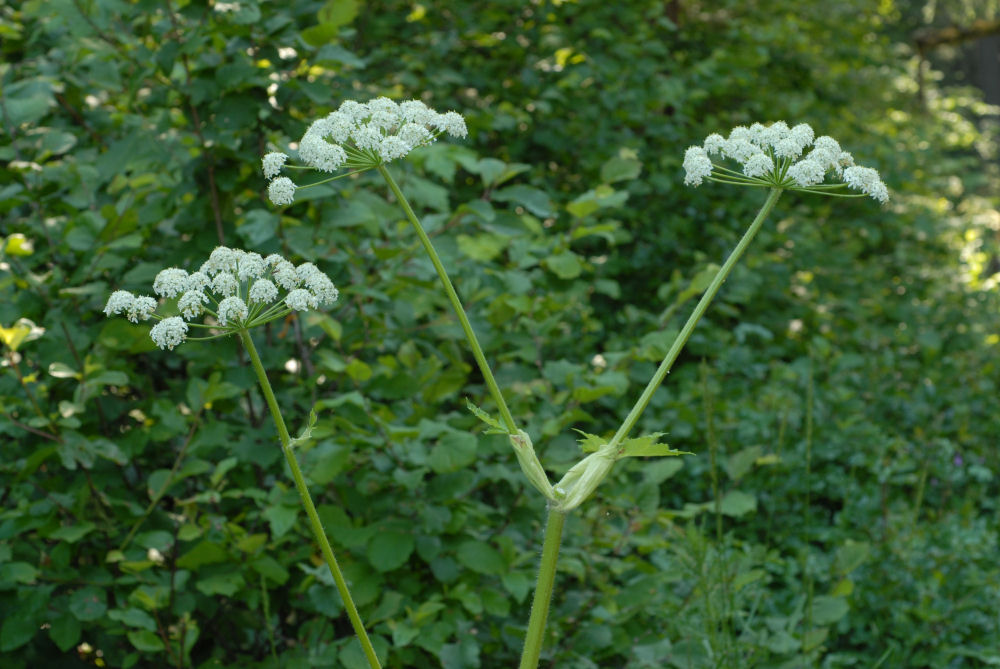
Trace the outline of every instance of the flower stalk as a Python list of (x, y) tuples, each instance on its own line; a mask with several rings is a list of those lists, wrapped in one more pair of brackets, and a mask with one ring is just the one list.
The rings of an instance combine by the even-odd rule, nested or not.
[(292, 442), (264, 368), (249, 332), (245, 329), (241, 329), (238, 334), (249, 356), (263, 394), (271, 413), (278, 432), (282, 450), (291, 473), (312, 531), (342, 599), (352, 626), (368, 662), (372, 669), (380, 669), (380, 664), (357, 608), (353, 601), (345, 578), (340, 568), (321, 522), (292, 448)]

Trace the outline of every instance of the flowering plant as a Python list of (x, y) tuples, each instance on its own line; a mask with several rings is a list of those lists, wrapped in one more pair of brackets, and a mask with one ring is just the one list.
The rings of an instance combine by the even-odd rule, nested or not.
[[(466, 137), (467, 129), (463, 117), (454, 111), (439, 113), (429, 108), (420, 100), (410, 100), (398, 104), (384, 96), (365, 103), (346, 101), (337, 110), (311, 124), (298, 144), (298, 154), (306, 168), (331, 173), (343, 167), (357, 171), (371, 169), (405, 156), (412, 150), (432, 143), (443, 133), (456, 137)], [(263, 172), (270, 181), (268, 191), (271, 202), (280, 205), (292, 204), (296, 190), (333, 180), (329, 179), (299, 187), (288, 177), (278, 176), (289, 158), (288, 154), (273, 152), (265, 155), (262, 161)]]
[[(565, 517), (589, 498), (621, 458), (682, 455), (659, 441), (660, 433), (630, 438), (630, 433), (708, 307), (785, 189), (850, 198), (867, 195), (884, 204), (889, 192), (874, 169), (858, 166), (834, 138), (816, 135), (807, 123), (790, 128), (783, 121), (733, 128), (727, 138), (711, 133), (701, 146), (690, 147), (684, 155), (685, 185), (697, 186), (706, 181), (769, 188), (769, 195), (752, 223), (710, 283), (647, 386), (615, 434), (610, 439), (584, 433), (583, 449), (590, 452), (553, 485), (538, 459), (529, 434), (518, 427), (506, 403), (450, 278), (414, 211), (385, 165), (432, 141), (443, 132), (460, 138), (466, 135), (465, 121), (454, 111), (441, 115), (415, 100), (398, 105), (383, 97), (364, 103), (345, 101), (336, 112), (311, 124), (299, 144), (299, 156), (308, 168), (330, 173), (342, 167), (357, 170), (378, 169), (420, 239), (437, 272), (500, 414), (498, 420), (470, 403), (469, 409), (488, 426), (488, 432), (506, 434), (527, 480), (548, 500), (548, 515), (538, 577), (520, 664), (521, 669), (535, 669), (539, 663)], [(269, 153), (263, 159), (264, 175), (270, 179), (269, 196), (276, 205), (292, 203), (296, 186), (288, 177), (277, 177), (289, 157), (282, 153)], [(743, 170), (736, 171), (712, 160), (712, 156), (737, 162)], [(839, 181), (823, 183), (831, 171)], [(846, 188), (861, 190), (861, 194), (839, 192)]]
[[(123, 314), (133, 323), (150, 319), (158, 320), (149, 333), (160, 349), (172, 349), (187, 340), (188, 327), (201, 328), (216, 332), (210, 336), (189, 338), (202, 341), (237, 334), (247, 352), (278, 432), (283, 452), (314, 535), (333, 578), (366, 657), (373, 666), (378, 666), (378, 660), (325, 532), (292, 449), (295, 444), (309, 439), (316, 419), (315, 412), (310, 412), (310, 424), (298, 438), (292, 438), (289, 434), (258, 352), (249, 333), (252, 328), (283, 317), (294, 311), (306, 311), (334, 303), (340, 294), (331, 279), (309, 261), (296, 266), (276, 253), (265, 258), (256, 253), (219, 246), (196, 272), (173, 267), (159, 271), (153, 282), (153, 291), (162, 298), (176, 299), (180, 316), (160, 316), (155, 313), (158, 303), (154, 297), (140, 296), (121, 290), (112, 293), (103, 311), (108, 316)], [(211, 323), (193, 322), (206, 315)]]
[[(104, 312), (107, 316), (123, 314), (133, 323), (152, 318), (158, 320), (149, 333), (152, 339), (161, 349), (172, 349), (186, 340), (189, 327), (200, 328), (216, 331), (215, 335), (190, 339), (204, 340), (220, 337), (257, 326), (285, 316), (292, 311), (306, 311), (336, 302), (339, 293), (330, 278), (311, 263), (306, 262), (297, 267), (275, 253), (265, 258), (256, 253), (219, 246), (199, 270), (189, 274), (186, 270), (173, 267), (158, 272), (153, 284), (153, 291), (162, 298), (178, 298), (177, 307), (181, 315), (163, 317), (156, 314), (157, 300), (149, 296), (136, 296), (125, 290), (114, 291), (108, 300)], [(206, 314), (213, 320), (210, 324), (192, 322)], [(286, 294), (279, 299), (282, 290)]]
[[(726, 139), (716, 133), (708, 135), (702, 146), (693, 146), (687, 149), (683, 163), (686, 185), (699, 186), (704, 179), (729, 184), (783, 189), (830, 195), (861, 197), (867, 195), (882, 203), (888, 202), (888, 190), (875, 169), (855, 165), (852, 154), (842, 150), (839, 143), (830, 136), (816, 137), (810, 125), (803, 123), (790, 128), (781, 120), (766, 126), (756, 122), (749, 127), (739, 126), (732, 129)], [(730, 159), (738, 163), (742, 169), (739, 173), (711, 160), (711, 156)], [(836, 193), (846, 186), (863, 192), (859, 194)], [(827, 184), (823, 183), (830, 171), (841, 181)]]

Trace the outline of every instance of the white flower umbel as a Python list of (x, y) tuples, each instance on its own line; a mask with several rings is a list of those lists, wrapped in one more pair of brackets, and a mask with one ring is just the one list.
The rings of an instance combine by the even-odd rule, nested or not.
[(345, 167), (351, 172), (300, 186), (287, 177), (278, 176), (285, 166), (287, 155), (277, 152), (267, 153), (262, 160), (264, 176), (272, 180), (268, 187), (269, 199), (276, 205), (292, 204), (297, 190), (320, 184), (355, 173), (375, 168), (406, 156), (414, 149), (431, 144), (442, 134), (458, 138), (466, 138), (468, 131), (464, 118), (455, 111), (440, 113), (428, 107), (420, 100), (409, 100), (401, 103), (382, 97), (364, 103), (344, 101), (337, 110), (311, 124), (298, 144), (298, 155), (304, 166), (289, 165), (288, 169), (310, 169), (331, 174)]
[[(154, 292), (166, 298), (179, 297), (176, 303), (179, 316), (158, 316), (155, 312), (158, 303), (154, 297), (136, 296), (127, 291), (114, 291), (103, 310), (107, 316), (123, 315), (134, 323), (152, 318), (159, 321), (150, 332), (151, 338), (161, 348), (171, 349), (188, 339), (203, 340), (245, 331), (251, 328), (286, 316), (292, 311), (306, 311), (333, 304), (340, 295), (332, 280), (313, 263), (303, 263), (297, 267), (279, 255), (273, 254), (265, 258), (256, 253), (218, 246), (197, 272), (190, 273), (178, 268), (168, 268), (158, 273), (154, 282)], [(211, 336), (195, 338), (187, 336), (189, 327), (213, 330)], [(207, 323), (194, 322), (207, 315), (212, 319)]]
[[(790, 128), (781, 120), (766, 126), (757, 122), (749, 127), (739, 126), (732, 129), (727, 138), (715, 133), (707, 136), (702, 146), (692, 146), (686, 150), (683, 165), (686, 185), (699, 186), (706, 180), (720, 183), (792, 190), (841, 197), (870, 197), (884, 204), (889, 198), (888, 190), (875, 169), (855, 166), (852, 154), (842, 150), (839, 143), (829, 136), (816, 137), (812, 127), (803, 123)], [(739, 163), (739, 171), (725, 166), (723, 158)], [(860, 194), (841, 192), (847, 188), (858, 190)], [(828, 174), (834, 179), (826, 183)]]

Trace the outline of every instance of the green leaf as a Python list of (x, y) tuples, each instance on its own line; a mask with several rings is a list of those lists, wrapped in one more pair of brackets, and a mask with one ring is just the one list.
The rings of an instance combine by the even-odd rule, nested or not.
[(487, 434), (508, 434), (508, 432), (504, 427), (499, 420), (492, 417), (482, 409), (472, 403), (470, 400), (466, 399), (466, 406), (477, 418), (491, 428), (484, 431)]
[(349, 24), (355, 19), (358, 13), (358, 0), (329, 0), (317, 11), (317, 17), (320, 23), (329, 25), (342, 26)]
[(533, 214), (540, 217), (548, 217), (554, 213), (552, 203), (548, 195), (540, 189), (524, 185), (515, 185), (494, 192), (492, 196), (493, 201), (509, 202), (522, 207)]
[(345, 370), (352, 380), (359, 382), (367, 381), (374, 374), (370, 366), (358, 358), (353, 358), (348, 362)]
[(34, 583), (39, 572), (36, 567), (26, 562), (17, 561), (0, 565), (0, 585), (15, 583), (29, 584)]
[(595, 452), (604, 445), (608, 443), (608, 440), (596, 435), (590, 434), (574, 428), (573, 430), (584, 436), (583, 438), (578, 440), (581, 446), (582, 452), (587, 453)]
[(606, 183), (612, 183), (620, 181), (632, 180), (636, 179), (640, 175), (642, 168), (642, 163), (634, 157), (617, 156), (608, 160), (601, 166), (600, 173), (601, 180)]
[(380, 572), (387, 572), (401, 567), (409, 558), (415, 547), (415, 540), (412, 533), (399, 530), (379, 531), (370, 541), (367, 548), (368, 561)]
[(132, 631), (128, 632), (127, 636), (131, 644), (137, 649), (144, 652), (159, 652), (165, 650), (165, 646), (159, 636), (154, 632), (146, 630), (140, 630), (138, 631)]
[(456, 556), (459, 562), (467, 568), (477, 573), (489, 575), (500, 575), (506, 571), (506, 564), (501, 554), (491, 546), (484, 542), (470, 539), (462, 542), (457, 549)]
[(475, 436), (467, 433), (457, 432), (448, 432), (441, 437), (431, 450), (427, 462), (434, 472), (440, 474), (453, 472), (468, 466), (476, 461), (477, 441)]
[(81, 624), (74, 616), (64, 612), (64, 614), (50, 622), (49, 635), (52, 640), (61, 651), (65, 652), (76, 645), (79, 641), (81, 637)]
[(110, 620), (119, 621), (130, 627), (155, 631), (157, 626), (155, 620), (149, 613), (138, 608), (131, 607), (126, 609), (112, 609), (108, 611), (107, 616)]
[(548, 257), (544, 262), (545, 266), (552, 272), (561, 279), (568, 280), (577, 278), (582, 272), (583, 266), (578, 255), (570, 251), (566, 250)]
[(0, 652), (8, 652), (16, 649), (28, 643), (39, 629), (39, 624), (32, 615), (21, 615), (16, 611), (5, 611), (5, 619), (0, 630)]
[(726, 466), (727, 473), (731, 480), (738, 481), (752, 468), (763, 452), (762, 446), (751, 446), (732, 455), (727, 459)]
[(80, 373), (72, 369), (66, 364), (62, 362), (52, 362), (48, 368), (48, 374), (56, 378), (73, 378), (77, 379), (81, 378)]
[(311, 409), (307, 423), (298, 436), (290, 439), (290, 447), (295, 448), (300, 448), (311, 440), (313, 430), (317, 421), (317, 415), (315, 409)]
[(234, 572), (227, 572), (213, 575), (198, 580), (195, 586), (199, 591), (208, 596), (219, 595), (230, 597), (237, 593), (244, 584), (244, 580), (241, 572), (236, 571)]
[(858, 542), (848, 539), (837, 551), (835, 559), (835, 568), (841, 574), (845, 575), (857, 568), (868, 559), (871, 549), (871, 545), (866, 542)]
[(272, 582), (278, 585), (282, 585), (287, 582), (290, 575), (287, 569), (271, 556), (263, 556), (250, 563), (250, 566), (261, 575)]
[(229, 560), (229, 556), (226, 550), (220, 545), (207, 540), (203, 540), (196, 545), (177, 560), (177, 566), (184, 569), (196, 569), (204, 565), (222, 562)]
[(262, 514), (270, 523), (271, 530), (273, 538), (279, 538), (288, 532), (294, 525), (299, 511), (299, 507), (293, 507), (277, 505), (265, 509)]
[(79, 620), (84, 622), (96, 620), (104, 616), (107, 609), (105, 590), (97, 587), (85, 587), (74, 592), (70, 597), (69, 610)]
[(474, 236), (459, 234), (456, 238), (459, 250), (468, 257), (481, 262), (490, 262), (502, 252), (510, 242), (509, 238), (496, 235), (483, 233)]
[(48, 538), (64, 541), (71, 543), (75, 543), (95, 529), (95, 525), (89, 522), (78, 525), (73, 525), (61, 526), (50, 534)]
[(721, 514), (732, 517), (740, 517), (757, 510), (757, 499), (753, 495), (736, 490), (733, 490), (726, 493), (721, 502)]
[(658, 438), (662, 436), (666, 433), (653, 433), (648, 435), (628, 439), (619, 446), (619, 453), (618, 457), (645, 457), (691, 455), (693, 453), (671, 449), (667, 444), (658, 443)]

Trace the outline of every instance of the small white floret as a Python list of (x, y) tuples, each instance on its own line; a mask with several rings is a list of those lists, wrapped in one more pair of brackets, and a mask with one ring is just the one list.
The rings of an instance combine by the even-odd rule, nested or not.
[(888, 201), (889, 197), (887, 188), (881, 179), (877, 171), (872, 168), (853, 166), (844, 169), (843, 174), (844, 181), (849, 187), (863, 192), (879, 202), (884, 203)]
[(186, 289), (188, 274), (185, 270), (177, 268), (168, 268), (159, 272), (154, 280), (153, 287), (154, 292), (163, 297), (174, 297), (182, 292)]
[(202, 314), (204, 310), (203, 305), (209, 301), (207, 296), (200, 290), (187, 290), (178, 301), (178, 308), (183, 317), (188, 320), (192, 320)]
[(713, 166), (706, 152), (703, 148), (694, 146), (687, 149), (683, 164), (686, 174), (684, 182), (687, 185), (700, 186), (704, 178), (711, 175)]
[(269, 199), (276, 205), (287, 205), (293, 203), (296, 186), (288, 177), (280, 177), (270, 182), (268, 190)]
[(824, 179), (826, 168), (820, 163), (814, 160), (807, 158), (792, 165), (787, 172), (787, 176), (797, 183), (800, 187), (807, 187), (821, 183)]
[(117, 315), (130, 309), (135, 299), (135, 297), (130, 291), (119, 290), (113, 292), (109, 298), (103, 312), (108, 316)]
[(224, 326), (233, 323), (239, 325), (247, 318), (249, 311), (247, 306), (239, 296), (230, 296), (222, 300), (219, 304), (217, 313), (220, 324)]
[(262, 160), (262, 164), (263, 172), (266, 178), (270, 179), (278, 175), (289, 156), (280, 152), (272, 152), (265, 155)]
[(153, 327), (150, 332), (151, 339), (162, 349), (172, 349), (184, 341), (186, 337), (188, 329), (188, 325), (179, 317), (169, 317), (162, 320)]
[(250, 303), (261, 303), (265, 304), (273, 302), (278, 294), (278, 289), (269, 279), (259, 279), (254, 282), (250, 289), (248, 298)]
[(307, 311), (318, 307), (318, 299), (308, 290), (299, 288), (290, 291), (286, 297), (285, 301), (288, 307), (297, 311)]
[(759, 177), (773, 172), (774, 166), (772, 159), (767, 155), (763, 153), (758, 153), (751, 156), (744, 165), (743, 173), (748, 177)]

